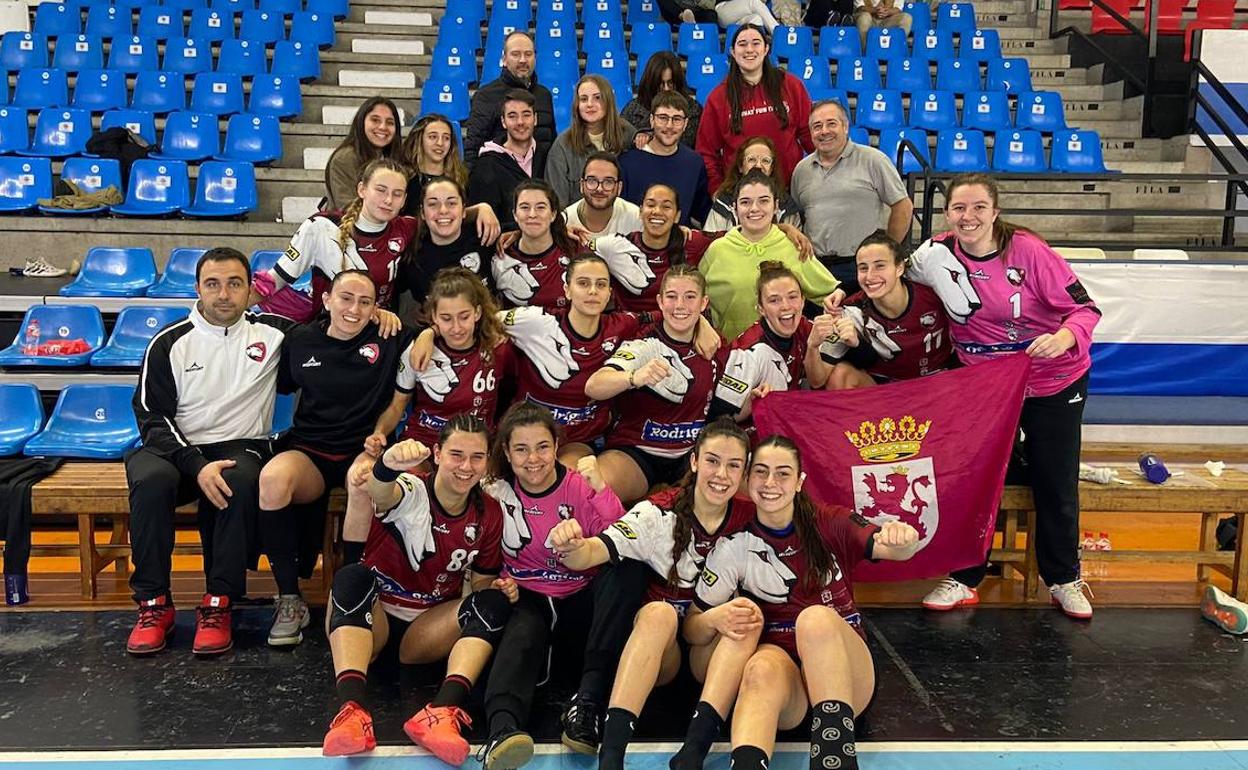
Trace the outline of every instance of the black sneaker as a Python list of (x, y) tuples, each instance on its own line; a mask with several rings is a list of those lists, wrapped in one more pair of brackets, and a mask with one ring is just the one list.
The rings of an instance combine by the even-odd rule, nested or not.
[(599, 705), (577, 694), (572, 700), (561, 720), (563, 727), (561, 742), (567, 747), (579, 753), (596, 757), (601, 737), (601, 709)]
[(492, 735), (479, 751), (476, 757), (481, 763), (484, 770), (516, 770), (529, 762), (534, 754), (534, 742), (531, 736), (521, 730), (507, 730)]

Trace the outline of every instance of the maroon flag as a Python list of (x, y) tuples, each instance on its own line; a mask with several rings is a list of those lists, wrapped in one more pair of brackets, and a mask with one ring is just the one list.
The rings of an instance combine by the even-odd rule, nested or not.
[(981, 563), (992, 539), (1007, 466), (1019, 418), (1031, 359), (1020, 354), (985, 363), (880, 387), (834, 392), (812, 391), (775, 392), (754, 403), (754, 420), (760, 438), (777, 432), (793, 439), (801, 447), (806, 478), (804, 489), (818, 501), (846, 506), (878, 524), (897, 519), (913, 525), (920, 533), (920, 550), (908, 562), (861, 563), (854, 574), (858, 580), (889, 581), (929, 578)]

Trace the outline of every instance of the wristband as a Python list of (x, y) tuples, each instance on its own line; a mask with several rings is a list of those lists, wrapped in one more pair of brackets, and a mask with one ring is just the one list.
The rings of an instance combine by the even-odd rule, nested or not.
[(394, 470), (384, 465), (384, 453), (383, 456), (378, 458), (374, 464), (372, 471), (373, 476), (378, 480), (385, 483), (394, 483), (403, 472)]

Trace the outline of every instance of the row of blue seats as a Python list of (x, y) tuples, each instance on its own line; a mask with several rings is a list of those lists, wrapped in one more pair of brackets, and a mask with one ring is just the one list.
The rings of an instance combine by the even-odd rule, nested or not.
[[(614, 9), (616, 13), (625, 13), (631, 23), (640, 23), (663, 20), (656, 0), (581, 0), (583, 5), (591, 8), (593, 13), (606, 13)], [(487, 9), (487, 0), (455, 0), (453, 12), (454, 17), (482, 23), (490, 18), (492, 9)], [(536, 0), (536, 13), (551, 11), (558, 13), (565, 12), (567, 8), (575, 8), (576, 0)], [(529, 6), (531, 13), (534, 0), (490, 0), (493, 7), (502, 7), (506, 13), (523, 12), (521, 6)], [(139, 0), (127, 0), (134, 3)], [(448, 19), (453, 15), (449, 12)]]
[[(990, 170), (1000, 173), (1020, 173), (1031, 174), (1051, 172), (1083, 174), (1107, 173), (1097, 132), (1067, 129), (1055, 133), (1047, 157), (1042, 133), (1032, 130), (1006, 130), (995, 134), (990, 163), (984, 134), (978, 130), (948, 129), (937, 133), (934, 164), (928, 140), (929, 135), (923, 128), (888, 128), (880, 132), (879, 149), (897, 163), (901, 141), (908, 141), (917, 149), (928, 166), (940, 172), (955, 173)], [(901, 173), (922, 173), (923, 165), (907, 147), (900, 165)]]
[(191, 37), (204, 42), (217, 43), (229, 39), (245, 39), (273, 43), (282, 40), (300, 40), (321, 47), (332, 45), (334, 38), (334, 18), (333, 14), (301, 11), (292, 14), (288, 31), (285, 14), (250, 9), (237, 14), (232, 11), (199, 8), (192, 11), (189, 25), (183, 27), (182, 14), (158, 7), (144, 9), (135, 25), (130, 9), (107, 6), (94, 6), (89, 10), (84, 26), (79, 8), (59, 4), (41, 3), (36, 13), (32, 32), (45, 36), (63, 38), (84, 35), (99, 39), (126, 40), (137, 35), (161, 40)]
[(159, 7), (178, 13), (189, 12), (199, 8), (238, 12), (249, 10), (258, 10), (289, 15), (301, 11), (329, 14), (337, 18), (345, 18), (349, 11), (349, 0), (284, 0), (78, 0), (65, 0), (61, 5), (89, 10), (100, 5), (140, 11), (150, 7)]
[[(135, 162), (131, 168), (124, 203), (107, 208), (110, 214), (131, 217), (159, 217), (179, 214), (196, 218), (233, 218), (245, 216), (256, 209), (258, 200), (254, 165), (243, 162), (208, 161), (199, 166), (193, 204), (191, 200), (188, 165), (183, 161), (143, 159)], [(53, 176), (50, 159), (0, 156), (0, 213), (26, 213), (36, 209), (40, 199), (52, 198)], [(79, 213), (103, 213), (103, 208)]]
[[(51, 67), (69, 73), (93, 70), (107, 70), (133, 75), (143, 71), (161, 70), (184, 74), (195, 74), (215, 70), (212, 43), (192, 38), (180, 38), (166, 42), (162, 54), (159, 40), (139, 36), (105, 45), (98, 40), (79, 35), (73, 38), (61, 38), (55, 41), (55, 52), (51, 57)], [(317, 46), (301, 41), (280, 41), (272, 46), (273, 56), (270, 64), (266, 45), (256, 40), (225, 40), (219, 44), (215, 67), (217, 72), (251, 76), (266, 74), (302, 80), (316, 79), (320, 73), (320, 55)], [(48, 38), (34, 33), (10, 31), (0, 37), (0, 68), (12, 73), (49, 67)]]
[[(960, 121), (955, 93), (947, 91), (926, 91), (910, 97), (908, 115), (901, 91), (880, 90), (859, 93), (853, 114), (856, 124), (875, 131), (906, 126), (934, 132), (959, 126), (992, 132), (1018, 128), (1050, 133), (1067, 128), (1061, 94), (1049, 91), (1020, 93), (1014, 119), (1011, 124), (1008, 97), (1003, 92), (980, 92), (964, 100)], [(849, 110), (845, 93), (829, 90), (814, 94), (821, 99), (837, 99)]]
[[(84, 71), (78, 74), (72, 99), (69, 94), (66, 72), (54, 69), (27, 69), (19, 72), (10, 106), (26, 110), (69, 107), (89, 112), (101, 112), (127, 108), (160, 114), (187, 109), (187, 76), (177, 72), (155, 71), (139, 72), (130, 86), (124, 73), (102, 70)], [(222, 117), (244, 112), (283, 118), (295, 117), (303, 110), (300, 83), (294, 78), (271, 75), (257, 75), (251, 78), (251, 92), (246, 94), (242, 75), (214, 72), (201, 72), (193, 76), (189, 103), (190, 111)]]

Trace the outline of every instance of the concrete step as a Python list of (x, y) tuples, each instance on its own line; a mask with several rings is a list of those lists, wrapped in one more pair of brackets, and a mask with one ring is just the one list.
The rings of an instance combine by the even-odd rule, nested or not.
[[(312, 100), (304, 97), (304, 112), (299, 120), (314, 121), (326, 126), (343, 127), (350, 125), (362, 99), (344, 100), (339, 98), (316, 99)], [(399, 109), (401, 122), (406, 125), (410, 116), (419, 115), (419, 96), (412, 99), (394, 101)], [(338, 128), (339, 133), (345, 133), (344, 128)]]
[(370, 10), (361, 13), (363, 23), (371, 27), (375, 25), (388, 26), (419, 27), (419, 28), (432, 27), (434, 23), (432, 13), (427, 11), (417, 12), (412, 11)]
[(379, 88), (384, 89), (414, 89), (417, 84), (417, 78), (415, 73), (411, 71), (340, 69), (336, 73), (337, 84), (341, 87), (372, 91)]

